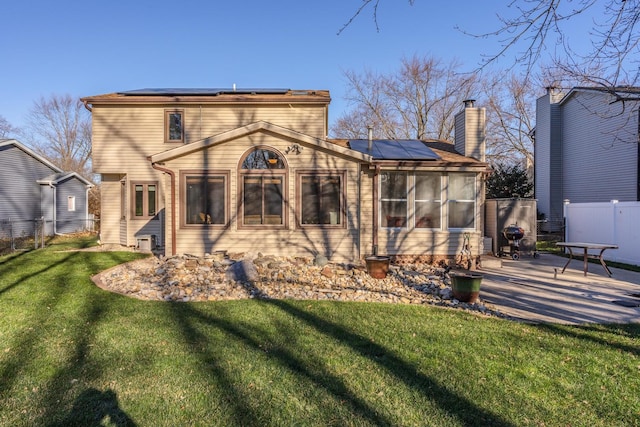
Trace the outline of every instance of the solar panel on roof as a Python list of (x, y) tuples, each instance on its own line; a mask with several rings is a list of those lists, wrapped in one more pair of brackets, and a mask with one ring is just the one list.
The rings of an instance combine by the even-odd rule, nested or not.
[(119, 94), (128, 95), (208, 95), (231, 94), (231, 93), (242, 94), (283, 94), (288, 93), (289, 89), (276, 88), (272, 89), (266, 88), (248, 88), (244, 89), (220, 88), (146, 88), (142, 89), (132, 90), (119, 92)]
[[(437, 160), (441, 157), (419, 140), (372, 140), (372, 150), (371, 154), (375, 160)], [(357, 140), (350, 140), (349, 144), (352, 149), (365, 154), (369, 154), (368, 147), (369, 141), (365, 139), (359, 139)]]

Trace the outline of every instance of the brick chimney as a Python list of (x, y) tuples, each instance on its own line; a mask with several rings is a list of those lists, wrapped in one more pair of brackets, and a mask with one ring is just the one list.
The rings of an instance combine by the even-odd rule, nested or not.
[(468, 157), (474, 158), (485, 163), (486, 145), (485, 140), (486, 136), (485, 132), (486, 114), (485, 108), (479, 108), (475, 107), (475, 100), (464, 100), (464, 109), (455, 116), (455, 147), (456, 151)]

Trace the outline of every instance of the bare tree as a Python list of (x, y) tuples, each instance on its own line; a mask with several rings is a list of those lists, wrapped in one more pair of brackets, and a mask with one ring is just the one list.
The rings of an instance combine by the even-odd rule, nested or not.
[[(499, 21), (498, 29), (475, 33), (460, 29), (465, 33), (475, 37), (495, 39), (499, 44), (494, 53), (485, 56), (481, 68), (495, 62), (507, 54), (514, 54), (514, 66), (520, 64), (526, 68), (526, 75), (542, 66), (556, 68), (558, 72), (570, 77), (571, 81), (605, 87), (621, 102), (629, 100), (629, 96), (619, 95), (619, 87), (637, 85), (640, 79), (640, 0), (512, 0), (497, 12)], [(378, 29), (377, 10), (381, 0), (365, 0), (342, 28), (340, 33), (367, 8), (373, 9), (373, 19)], [(590, 40), (589, 47), (583, 51), (577, 45), (585, 39)], [(588, 27), (586, 33), (575, 34), (576, 28)]]
[(487, 111), (487, 160), (493, 164), (521, 164), (527, 170), (533, 166), (533, 134), (535, 123), (535, 102), (536, 94), (529, 79), (519, 75), (512, 74), (505, 77), (501, 75), (483, 83), (485, 100)]
[(18, 129), (13, 126), (2, 116), (0, 116), (0, 138), (8, 138), (13, 136), (18, 133)]
[[(501, 43), (500, 50), (494, 55), (487, 57), (488, 62), (494, 61), (508, 51), (521, 49), (516, 58), (517, 63), (524, 64), (530, 72), (541, 60), (550, 59), (557, 68), (575, 80), (612, 88), (619, 86), (636, 84), (640, 75), (638, 54), (640, 54), (640, 35), (637, 30), (640, 23), (640, 0), (608, 0), (604, 1), (588, 0), (522, 0), (510, 2), (509, 8), (516, 11), (513, 17), (498, 16), (502, 26), (495, 31), (478, 35), (482, 37), (497, 37)], [(586, 18), (592, 24), (587, 35), (572, 34), (569, 25), (577, 20)], [(590, 39), (590, 47), (585, 51), (580, 51), (573, 41), (586, 37)], [(551, 52), (547, 50), (549, 45), (557, 49)]]
[(349, 85), (346, 97), (353, 109), (338, 119), (332, 130), (333, 134), (339, 137), (354, 138), (365, 138), (368, 125), (374, 126), (374, 135), (379, 138), (400, 139), (431, 139), (449, 140), (453, 138), (454, 116), (462, 104), (463, 100), (468, 99), (476, 90), (476, 77), (458, 73), (459, 63), (454, 63), (444, 66), (440, 60), (430, 57), (415, 57), (402, 59), (399, 71), (384, 75), (366, 71), (362, 74), (351, 71), (344, 72)]
[(27, 126), (31, 134), (32, 142), (36, 150), (48, 158), (59, 167), (66, 171), (74, 171), (86, 177), (91, 177), (90, 165), (91, 147), (91, 117), (80, 100), (69, 95), (52, 95), (48, 99), (42, 98), (34, 103), (28, 115)]

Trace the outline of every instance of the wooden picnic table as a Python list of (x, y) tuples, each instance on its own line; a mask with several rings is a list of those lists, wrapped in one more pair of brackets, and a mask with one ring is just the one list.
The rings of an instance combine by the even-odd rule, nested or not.
[[(569, 259), (564, 266), (561, 273), (563, 273), (573, 258), (573, 249), (583, 249), (584, 275), (587, 276), (588, 266), (588, 259), (598, 259), (601, 265), (602, 265), (609, 277), (611, 277), (612, 273), (606, 264), (603, 258), (603, 253), (608, 249), (618, 249), (618, 245), (597, 243), (577, 242), (559, 242), (555, 245), (568, 249), (569, 253)], [(590, 254), (588, 250), (598, 250), (600, 251), (598, 255)]]

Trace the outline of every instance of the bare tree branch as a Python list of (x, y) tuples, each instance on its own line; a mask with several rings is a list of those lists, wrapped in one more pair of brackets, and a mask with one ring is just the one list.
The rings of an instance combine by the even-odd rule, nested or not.
[(0, 138), (7, 138), (15, 136), (19, 131), (19, 129), (13, 126), (2, 116), (0, 116)]
[[(362, 4), (360, 6), (353, 14), (347, 22), (341, 27), (337, 33), (339, 36), (347, 27), (351, 25), (356, 18), (369, 6), (371, 6), (373, 10), (373, 19), (377, 32), (379, 32), (378, 17), (377, 13), (379, 4), (381, 0), (362, 0)], [(408, 0), (409, 5), (413, 5), (415, 0)]]
[(402, 59), (400, 69), (387, 75), (378, 75), (366, 70), (361, 76), (351, 70), (345, 73), (349, 85), (346, 98), (354, 109), (338, 119), (331, 132), (339, 136), (353, 138), (365, 138), (367, 133), (367, 125), (373, 125), (375, 137), (394, 139), (430, 139), (449, 140), (453, 139), (454, 116), (461, 106), (463, 100), (472, 97), (476, 90), (476, 76), (459, 74), (458, 69), (460, 65), (456, 62), (445, 65), (435, 58), (414, 56)]
[(91, 124), (90, 117), (80, 100), (69, 95), (52, 95), (49, 99), (42, 98), (34, 102), (27, 119), (28, 127), (33, 136), (33, 144), (37, 151), (44, 155), (57, 165), (64, 170), (77, 172), (86, 177), (90, 177), (91, 135)]

